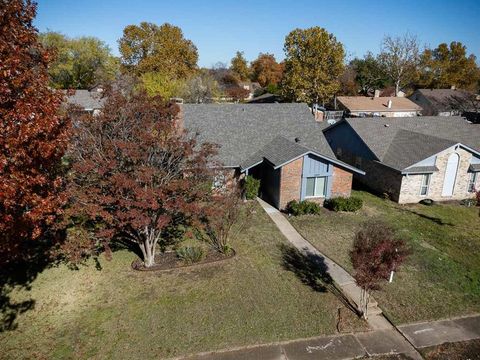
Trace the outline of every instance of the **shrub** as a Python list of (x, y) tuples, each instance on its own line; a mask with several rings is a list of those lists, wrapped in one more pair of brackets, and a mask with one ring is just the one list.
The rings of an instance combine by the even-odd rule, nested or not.
[(260, 180), (256, 179), (251, 176), (247, 176), (246, 175), (244, 185), (245, 183), (245, 191), (246, 199), (251, 200), (251, 199), (255, 199), (258, 195), (260, 187)]
[(430, 206), (434, 205), (434, 200), (430, 199), (424, 199), (419, 202), (419, 203), (423, 205)]
[(471, 207), (477, 205), (477, 200), (472, 198), (468, 198), (460, 201), (460, 204), (467, 207)]
[(355, 197), (348, 197), (350, 198), (342, 197), (336, 197), (334, 198), (328, 199), (324, 202), (324, 206), (329, 209), (337, 212), (340, 211), (353, 212), (357, 211), (361, 209), (363, 205), (363, 200), (359, 198)]
[(295, 200), (291, 200), (287, 205), (286, 209), (288, 213), (294, 215), (294, 216), (310, 214), (316, 215), (320, 213), (321, 210), (320, 205), (314, 202), (304, 200), (299, 202)]
[(187, 247), (183, 247), (176, 250), (176, 254), (179, 259), (188, 264), (195, 263), (200, 261), (204, 258), (205, 254), (204, 250), (201, 247), (197, 246), (185, 246)]

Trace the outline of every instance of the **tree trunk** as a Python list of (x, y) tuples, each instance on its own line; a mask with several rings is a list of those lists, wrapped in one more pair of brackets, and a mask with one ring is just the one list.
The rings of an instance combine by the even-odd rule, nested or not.
[(395, 97), (398, 97), (398, 94), (400, 90), (400, 81), (396, 81), (395, 86)]
[(146, 226), (143, 233), (143, 242), (139, 244), (140, 248), (142, 252), (145, 267), (150, 267), (155, 264), (155, 260), (156, 246), (158, 241), (160, 237), (160, 232), (157, 233), (154, 229), (150, 229)]

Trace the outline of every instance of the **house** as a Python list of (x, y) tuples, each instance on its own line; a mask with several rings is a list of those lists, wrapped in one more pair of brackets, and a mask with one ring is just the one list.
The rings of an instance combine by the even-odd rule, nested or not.
[(479, 112), (480, 108), (480, 100), (474, 94), (467, 91), (453, 88), (449, 89), (418, 89), (408, 98), (423, 108), (422, 114), (426, 116), (454, 116), (461, 115), (465, 112)]
[(199, 141), (214, 143), (220, 146), (217, 159), (222, 165), (214, 185), (221, 187), (231, 181), (240, 181), (246, 174), (261, 180), (261, 197), (281, 210), (289, 201), (307, 199), (321, 203), (327, 198), (338, 196), (350, 196), (353, 173), (363, 174), (362, 171), (337, 159), (328, 144), (319, 125), (314, 119), (307, 105), (295, 103), (283, 103), (281, 104), (181, 104), (179, 117), (186, 129), (199, 134)]
[(371, 97), (359, 96), (340, 96), (336, 98), (338, 108), (345, 111), (347, 116), (352, 117), (371, 117), (375, 116), (392, 117), (413, 117), (419, 115), (422, 108), (407, 98), (401, 97), (385, 97), (375, 96)]
[(267, 93), (254, 97), (247, 101), (247, 103), (278, 103), (283, 101), (282, 97), (281, 96), (276, 94)]
[(104, 106), (105, 100), (103, 97), (103, 88), (98, 88), (93, 90), (82, 90), (84, 89), (76, 90), (70, 90), (66, 91), (66, 103), (69, 105), (74, 105), (78, 107), (83, 111), (92, 113), (95, 115), (99, 113)]
[(388, 195), (391, 199), (400, 203), (415, 203), (426, 198), (438, 201), (456, 200), (472, 197), (474, 189), (480, 188), (480, 125), (472, 124), (459, 117), (453, 117), (447, 120), (443, 117), (398, 118), (394, 120), (378, 117), (367, 120), (356, 118), (347, 118), (325, 129), (324, 134), (338, 158), (365, 171), (367, 175), (357, 177), (358, 181), (366, 185), (374, 191)]
[(261, 85), (258, 82), (242, 81), (238, 83), (238, 86), (243, 89), (248, 91), (248, 95), (246, 99), (246, 100), (250, 100), (254, 98), (254, 95), (256, 91), (261, 89)]

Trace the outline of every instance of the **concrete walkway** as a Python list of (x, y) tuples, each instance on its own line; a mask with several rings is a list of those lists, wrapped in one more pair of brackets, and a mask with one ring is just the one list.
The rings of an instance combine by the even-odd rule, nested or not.
[[(241, 348), (227, 351), (200, 354), (182, 359), (195, 360), (309, 360), (337, 360), (354, 359), (359, 357), (401, 353), (413, 359), (422, 358), (411, 353), (410, 345), (407, 341), (399, 342), (395, 330), (377, 330), (374, 331), (322, 337)], [(417, 347), (423, 347), (439, 345), (445, 342), (453, 342), (470, 340), (480, 338), (480, 314), (468, 317), (446, 320), (404, 325), (400, 327)]]
[[(356, 284), (352, 276), (340, 266), (319, 251), (309, 242), (300, 235), (281, 212), (261, 199), (257, 198), (260, 204), (289, 242), (303, 254), (322, 266), (333, 282), (333, 284), (343, 298), (355, 308), (359, 309), (361, 290)], [(356, 339), (364, 343), (367, 354), (376, 354), (378, 345), (382, 345), (379, 353), (403, 353), (409, 356), (413, 359), (421, 359), (420, 355), (404, 336), (389, 322), (385, 318), (373, 297), (370, 297), (368, 308), (368, 317), (367, 322), (374, 331), (366, 333)], [(379, 343), (379, 338), (383, 340)]]

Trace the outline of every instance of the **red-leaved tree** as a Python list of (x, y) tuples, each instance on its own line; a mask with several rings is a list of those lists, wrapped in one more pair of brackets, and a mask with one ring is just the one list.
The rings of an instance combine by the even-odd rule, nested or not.
[(368, 304), (371, 290), (381, 290), (381, 283), (387, 280), (391, 272), (396, 270), (408, 256), (409, 252), (404, 241), (396, 237), (392, 228), (383, 222), (377, 221), (371, 221), (364, 224), (360, 230), (356, 233), (354, 240), (353, 248), (350, 253), (351, 261), (355, 272), (354, 277), (357, 284), (362, 290), (360, 307), (365, 319), (368, 317)]
[(138, 245), (142, 253), (145, 267), (154, 265), (156, 248), (168, 228), (180, 218), (185, 222), (194, 222), (202, 213), (202, 208), (209, 204), (213, 174), (211, 170), (212, 158), (217, 148), (210, 144), (198, 144), (195, 137), (181, 130), (178, 121), (178, 106), (174, 104), (167, 105), (158, 97), (147, 97), (145, 93), (126, 95), (117, 92), (110, 95), (101, 114), (97, 116), (86, 115), (83, 119), (76, 119), (72, 147), (67, 156), (72, 165), (68, 190), (70, 205), (66, 211), (67, 219), (72, 226), (81, 223), (87, 232), (80, 242), (76, 235), (65, 242), (64, 249), (78, 260), (86, 253), (99, 246), (107, 250), (112, 240), (117, 239), (126, 240)]
[(67, 145), (69, 132), (69, 120), (58, 113), (62, 100), (61, 95), (53, 92), (48, 86), (47, 68), (49, 60), (48, 54), (37, 41), (37, 31), (32, 23), (36, 10), (36, 5), (28, 0), (0, 0), (0, 263), (4, 264), (19, 259), (28, 259), (28, 251), (32, 246), (31, 241), (41, 237), (45, 229), (53, 223), (59, 209), (63, 203), (63, 197), (58, 195), (62, 188), (62, 180), (59, 174), (59, 165)]

